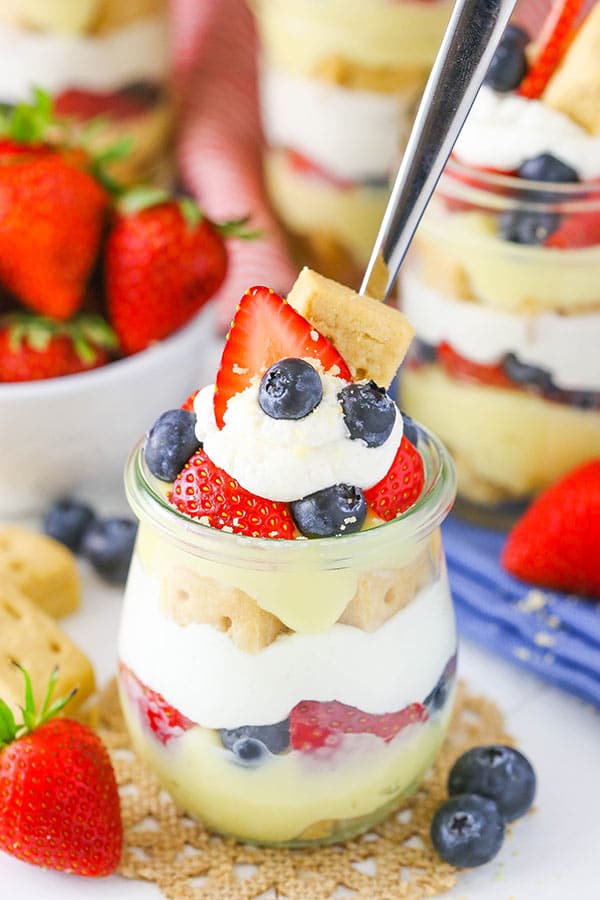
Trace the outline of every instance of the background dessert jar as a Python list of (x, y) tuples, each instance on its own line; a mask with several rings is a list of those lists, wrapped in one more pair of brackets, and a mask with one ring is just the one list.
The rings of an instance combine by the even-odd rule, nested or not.
[(412, 793), (435, 757), (447, 727), (453, 698), (456, 662), (456, 635), (439, 528), (455, 499), (454, 467), (442, 445), (424, 429), (418, 429), (418, 448), (424, 460), (426, 481), (421, 497), (406, 513), (386, 524), (338, 538), (288, 540), (249, 538), (214, 529), (185, 517), (165, 500), (164, 489), (147, 471), (141, 447), (133, 453), (126, 472), (127, 497), (141, 524), (128, 581), (120, 634), (120, 688), (124, 712), (135, 748), (178, 802), (211, 829), (251, 842), (293, 846), (339, 840), (364, 831)]
[(368, 258), (387, 201), (390, 175), (394, 173), (411, 126), (414, 111), (437, 51), (452, 5), (451, 0), (392, 2), (385, 0), (252, 0), (261, 44), (260, 95), (262, 118), (266, 142), (264, 164), (267, 190), (274, 208), (286, 228), (300, 265), (306, 264), (339, 281), (357, 287)]
[(76, 127), (83, 127), (94, 119), (98, 120), (88, 138), (96, 151), (111, 146), (124, 137), (131, 141), (131, 152), (111, 165), (111, 174), (125, 180), (134, 180), (155, 175), (165, 163), (173, 121), (172, 106), (168, 89), (169, 65), (168, 0), (138, 0), (134, 3), (108, 0), (5, 0), (0, 11), (0, 47), (2, 51), (2, 67), (0, 73), (0, 103), (8, 105), (31, 101), (33, 87), (44, 89), (52, 99), (56, 113), (71, 120)]
[[(499, 514), (506, 505), (526, 501), (580, 463), (600, 455), (600, 183), (591, 181), (553, 183), (487, 171), (451, 160), (419, 230), (402, 278), (403, 310), (415, 326), (417, 337), (401, 378), (402, 407), (434, 429), (452, 452), (458, 471), (459, 495), (471, 508)], [(556, 168), (556, 163), (545, 157), (535, 165)]]

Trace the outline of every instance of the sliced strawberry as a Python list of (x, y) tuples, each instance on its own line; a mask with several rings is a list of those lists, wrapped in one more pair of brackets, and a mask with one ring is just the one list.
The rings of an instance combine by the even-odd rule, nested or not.
[(423, 462), (419, 452), (407, 438), (403, 437), (393, 462), (386, 475), (375, 485), (369, 489), (364, 491), (365, 498), (370, 509), (377, 517), (386, 521), (390, 521), (405, 511), (414, 504), (422, 492), (425, 480)]
[(541, 96), (565, 54), (575, 34), (577, 21), (585, 0), (558, 0), (552, 8), (537, 43), (538, 49), (536, 57), (518, 90), (519, 94), (530, 99), (537, 99)]
[(514, 387), (513, 383), (508, 377), (500, 364), (483, 364), (474, 362), (460, 355), (447, 342), (443, 342), (437, 347), (438, 360), (448, 375), (458, 380), (470, 381), (482, 384), (499, 387)]
[(287, 505), (259, 497), (242, 488), (237, 481), (211, 461), (204, 451), (200, 450), (190, 458), (175, 481), (171, 492), (168, 497), (169, 502), (181, 512), (193, 518), (204, 518), (212, 528), (229, 530), (234, 533), (254, 537), (291, 539), (295, 537), (294, 525)]
[(402, 730), (412, 724), (425, 722), (428, 718), (427, 710), (421, 703), (413, 703), (398, 712), (378, 715), (366, 713), (354, 707), (335, 701), (328, 702), (302, 701), (290, 713), (290, 741), (293, 749), (309, 752), (324, 747), (334, 749), (340, 745), (345, 734), (371, 734), (388, 743)]
[(333, 373), (348, 381), (353, 380), (348, 367), (334, 346), (273, 290), (258, 286), (249, 289), (242, 298), (230, 327), (216, 380), (214, 406), (217, 425), (222, 429), (227, 403), (231, 397), (248, 387), (253, 376), (262, 374), (274, 363), (286, 357), (311, 358), (319, 360), (325, 370)]
[(536, 499), (510, 533), (502, 555), (502, 563), (510, 573), (527, 582), (557, 589), (600, 598), (600, 458), (575, 469)]
[(194, 402), (196, 397), (200, 390), (197, 389), (191, 393), (184, 403), (181, 405), (181, 409), (192, 412), (194, 412)]
[(582, 212), (564, 217), (557, 231), (553, 232), (546, 240), (545, 246), (563, 249), (571, 249), (595, 246), (600, 244), (600, 210), (596, 211)]
[(120, 663), (119, 667), (122, 680), (130, 698), (136, 705), (140, 716), (148, 727), (162, 744), (166, 744), (172, 739), (180, 736), (196, 724), (181, 713), (167, 702), (161, 694), (149, 688), (124, 664)]
[(353, 182), (336, 176), (328, 171), (312, 160), (295, 150), (291, 149), (286, 149), (285, 154), (288, 163), (293, 170), (305, 177), (309, 177), (323, 181), (339, 189), (346, 190), (354, 186)]
[(101, 92), (76, 89), (69, 89), (58, 95), (55, 100), (54, 110), (57, 115), (85, 121), (101, 116), (106, 116), (116, 120), (123, 120), (142, 114), (155, 105), (157, 98), (157, 91), (149, 84), (144, 91), (144, 86), (140, 84), (139, 88), (126, 88), (116, 91)]

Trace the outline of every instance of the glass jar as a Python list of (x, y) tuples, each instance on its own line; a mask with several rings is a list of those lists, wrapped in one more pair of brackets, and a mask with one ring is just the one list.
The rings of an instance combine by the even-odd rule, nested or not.
[(452, 7), (452, 0), (406, 0), (394, 3), (384, 0), (251, 0), (261, 41), (260, 101), (266, 145), (264, 161), (266, 186), (274, 208), (288, 232), (297, 260), (343, 283), (357, 286), (364, 270), (388, 199), (390, 174), (395, 173), (412, 121), (414, 112), (437, 51)]
[(439, 434), (453, 456), (458, 471), (459, 511), (500, 524), (533, 496), (579, 464), (600, 455), (600, 184), (545, 184), (478, 170), (451, 160), (418, 231), (402, 277), (403, 310), (416, 328), (416, 340), (401, 373), (401, 407)]
[(425, 462), (426, 484), (418, 502), (397, 520), (342, 538), (286, 541), (241, 537), (190, 520), (166, 502), (163, 489), (147, 471), (140, 446), (134, 451), (126, 471), (127, 498), (141, 522), (127, 585), (119, 642), (120, 688), (124, 713), (135, 748), (182, 807), (213, 830), (253, 843), (293, 846), (339, 841), (364, 831), (399, 805), (416, 787), (435, 758), (448, 725), (454, 691), (456, 660), (456, 633), (439, 529), (455, 498), (454, 468), (445, 450), (433, 436), (421, 429), (418, 446)]
[(167, 152), (172, 124), (172, 105), (167, 88), (169, 73), (168, 16), (167, 0), (144, 0), (131, 4), (116, 0), (76, 3), (71, 0), (55, 0), (51, 3), (33, 3), (28, 0), (8, 0), (0, 14), (0, 40), (3, 50), (3, 63), (0, 72), (0, 103), (10, 105), (32, 101), (32, 85), (41, 88), (52, 98), (57, 115), (69, 119), (76, 128), (83, 128), (95, 119), (93, 129), (86, 128), (86, 144), (98, 152), (127, 137), (131, 143), (130, 153), (110, 165), (111, 174), (124, 180), (136, 180), (153, 174)]

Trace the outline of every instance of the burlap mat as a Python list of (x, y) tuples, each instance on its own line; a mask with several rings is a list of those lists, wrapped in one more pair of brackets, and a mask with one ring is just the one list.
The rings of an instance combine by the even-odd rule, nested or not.
[(339, 896), (351, 896), (356, 900), (417, 900), (442, 893), (455, 884), (459, 872), (439, 859), (429, 841), (429, 826), (434, 811), (446, 795), (445, 786), (448, 769), (459, 754), (473, 745), (492, 743), (513, 743), (503, 728), (502, 716), (496, 706), (486, 698), (473, 696), (461, 685), (450, 732), (436, 765), (420, 789), (403, 808), (367, 834), (346, 843), (322, 848), (290, 851), (249, 847), (211, 834), (179, 810), (146, 767), (132, 753), (121, 713), (114, 680), (101, 696), (93, 712), (93, 724), (110, 751), (120, 789), (125, 836), (124, 853), (119, 873), (125, 877), (153, 881), (170, 900), (324, 900)]

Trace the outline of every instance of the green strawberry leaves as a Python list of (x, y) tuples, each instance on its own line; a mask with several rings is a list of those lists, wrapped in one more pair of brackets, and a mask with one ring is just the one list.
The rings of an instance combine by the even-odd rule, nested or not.
[(21, 672), (24, 679), (24, 703), (20, 707), (23, 722), (17, 723), (13, 714), (7, 703), (0, 698), (0, 750), (20, 737), (31, 732), (60, 713), (76, 693), (76, 687), (67, 695), (52, 702), (52, 698), (58, 677), (58, 667), (54, 668), (50, 676), (45, 698), (38, 713), (36, 707), (31, 679), (27, 670), (14, 660), (14, 664)]
[(12, 313), (0, 318), (0, 327), (7, 327), (9, 331), (9, 346), (12, 352), (17, 353), (25, 341), (32, 349), (42, 352), (46, 350), (51, 340), (56, 337), (68, 337), (72, 342), (75, 351), (83, 363), (92, 363), (96, 357), (98, 349), (113, 351), (118, 348), (118, 338), (113, 330), (103, 317), (89, 313), (82, 313), (65, 322), (26, 313)]

